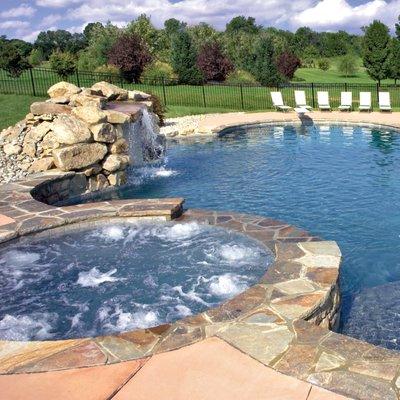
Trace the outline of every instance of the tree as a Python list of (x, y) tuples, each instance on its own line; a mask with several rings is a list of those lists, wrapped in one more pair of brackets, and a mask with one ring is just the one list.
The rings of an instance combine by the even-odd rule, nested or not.
[(302, 57), (302, 64), (307, 67), (311, 68), (315, 68), (315, 59), (318, 58), (319, 53), (318, 52), (317, 48), (313, 45), (309, 45), (304, 49)]
[(389, 77), (395, 80), (395, 84), (397, 84), (397, 80), (400, 79), (400, 39), (394, 38), (392, 38), (390, 50), (390, 57), (389, 62), (390, 68), (389, 73)]
[(338, 66), (338, 71), (343, 75), (346, 77), (353, 76), (358, 72), (357, 61), (355, 57), (351, 54), (347, 54), (340, 59)]
[(56, 51), (50, 55), (49, 60), (51, 68), (56, 71), (59, 76), (64, 79), (71, 75), (75, 72), (77, 67), (76, 64), (76, 60), (75, 56), (67, 52), (62, 52)]
[(111, 48), (108, 55), (108, 63), (117, 67), (120, 69), (123, 76), (130, 81), (139, 82), (140, 77), (145, 67), (153, 60), (147, 45), (141, 37), (134, 33), (125, 33), (119, 37)]
[(400, 14), (398, 17), (398, 23), (395, 24), (395, 32), (398, 39), (400, 40)]
[(93, 33), (97, 31), (96, 30), (102, 29), (103, 28), (103, 24), (99, 22), (96, 22), (92, 23), (88, 23), (85, 27), (83, 31), (83, 34), (85, 38), (87, 43), (88, 43), (91, 41)]
[(30, 64), (35, 67), (40, 65), (44, 60), (44, 57), (41, 49), (33, 49), (30, 54), (28, 59)]
[(318, 60), (318, 68), (324, 71), (327, 71), (329, 69), (330, 65), (329, 60), (325, 58)]
[(289, 80), (293, 79), (295, 73), (297, 69), (301, 66), (301, 62), (299, 58), (294, 54), (290, 52), (286, 51), (284, 52), (278, 56), (277, 61), (277, 67), (280, 74), (284, 77)]
[(275, 62), (275, 54), (273, 45), (271, 40), (266, 35), (262, 35), (255, 44), (254, 51), (252, 70), (253, 74), (257, 81), (266, 86), (271, 85), (277, 84), (280, 80), (278, 71)]
[(202, 22), (198, 24), (190, 27), (188, 31), (191, 36), (193, 43), (198, 51), (208, 42), (216, 42), (220, 37), (220, 33), (215, 30), (212, 26), (206, 23)]
[(187, 25), (185, 22), (182, 22), (174, 18), (170, 18), (164, 22), (164, 29), (168, 37), (170, 37), (175, 34), (179, 31), (185, 29)]
[(65, 30), (61, 30), (51, 31), (50, 30), (46, 31), (40, 32), (34, 44), (34, 47), (41, 50), (46, 60), (54, 51), (62, 52), (66, 51), (67, 47), (70, 42), (72, 37), (71, 33)]
[(233, 35), (224, 35), (224, 42), (228, 57), (232, 60), (236, 68), (251, 71), (253, 54), (254, 43), (256, 42), (258, 35), (252, 34), (245, 32), (240, 32)]
[(179, 83), (190, 84), (197, 84), (202, 82), (203, 77), (197, 66), (197, 55), (195, 47), (187, 30), (181, 30), (174, 34), (171, 41), (171, 64), (178, 77)]
[(18, 49), (13, 43), (8, 41), (3, 41), (0, 46), (0, 68), (5, 70), (10, 76), (15, 77), (19, 77), (23, 71), (31, 67), (25, 56), (22, 56)]
[(389, 69), (390, 47), (390, 41), (389, 28), (380, 21), (375, 20), (370, 25), (365, 28), (365, 33), (363, 41), (363, 62), (369, 76), (380, 84), (380, 81), (388, 77)]
[(232, 62), (223, 53), (220, 45), (217, 41), (212, 43), (207, 43), (203, 45), (197, 58), (197, 65), (204, 77), (208, 81), (218, 81), (220, 82), (225, 80), (227, 75), (234, 69)]
[(257, 33), (260, 31), (261, 27), (255, 24), (255, 19), (252, 17), (236, 16), (231, 21), (226, 24), (226, 27), (225, 32), (228, 34), (234, 34), (240, 32), (252, 33), (253, 34)]

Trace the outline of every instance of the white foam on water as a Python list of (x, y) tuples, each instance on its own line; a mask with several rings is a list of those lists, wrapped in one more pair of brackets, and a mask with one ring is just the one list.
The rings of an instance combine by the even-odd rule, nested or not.
[(176, 305), (175, 308), (179, 317), (186, 317), (192, 315), (192, 311), (187, 306), (183, 305)]
[(170, 227), (164, 229), (161, 235), (164, 239), (171, 240), (179, 240), (188, 239), (200, 233), (202, 227), (198, 223), (194, 222), (182, 224), (176, 224)]
[(206, 306), (209, 306), (209, 303), (206, 302), (192, 289), (185, 293), (182, 288), (182, 286), (176, 286), (172, 288), (175, 291), (181, 296), (195, 302), (202, 304)]
[(58, 317), (56, 314), (44, 313), (34, 313), (36, 314), (18, 316), (6, 315), (4, 317), (0, 322), (0, 338), (3, 340), (8, 340), (25, 341), (30, 340), (33, 338), (40, 340), (48, 339), (52, 337), (52, 324), (54, 324)]
[(16, 250), (12, 250), (10, 251), (9, 251), (4, 254), (2, 262), (16, 267), (21, 267), (33, 264), (39, 260), (40, 258), (40, 254), (32, 252), (25, 252)]
[(76, 283), (84, 287), (96, 287), (103, 283), (108, 282), (114, 282), (124, 280), (124, 278), (119, 278), (111, 276), (117, 272), (117, 269), (113, 269), (105, 273), (102, 273), (95, 267), (90, 270), (91, 271), (79, 272), (78, 279)]
[(254, 259), (255, 256), (258, 256), (258, 251), (252, 248), (239, 245), (223, 245), (220, 247), (219, 254), (224, 260), (230, 263), (240, 262), (249, 260)]
[(101, 233), (103, 237), (109, 240), (117, 241), (123, 239), (124, 237), (124, 231), (122, 227), (118, 226), (107, 226), (102, 229)]
[(236, 275), (229, 273), (218, 276), (213, 276), (210, 280), (209, 290), (213, 294), (220, 297), (230, 297), (240, 293), (244, 291), (248, 286), (246, 282), (242, 276)]

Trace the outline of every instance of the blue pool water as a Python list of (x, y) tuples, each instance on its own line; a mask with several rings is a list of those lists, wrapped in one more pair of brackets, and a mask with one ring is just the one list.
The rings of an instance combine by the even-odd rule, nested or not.
[[(400, 281), (400, 136), (395, 131), (338, 125), (324, 126), (303, 127), (285, 126), (261, 128), (245, 133), (239, 128), (236, 133), (214, 140), (196, 140), (169, 144), (167, 161), (164, 166), (136, 171), (132, 185), (108, 196), (113, 197), (155, 197), (184, 196), (188, 207), (241, 211), (277, 218), (306, 229), (326, 239), (337, 240), (343, 254), (341, 289), (343, 296), (342, 332), (386, 347), (400, 349), (400, 295), (400, 287), (394, 283)], [(368, 288), (374, 288), (374, 293), (381, 292), (380, 296), (370, 296)]]
[(272, 259), (272, 253), (258, 242), (242, 234), (193, 222), (172, 224), (161, 223), (119, 224), (114, 223), (98, 227), (90, 227), (30, 237), (0, 247), (0, 340), (36, 340), (95, 336), (141, 328), (146, 328), (177, 320), (200, 312), (216, 305), (240, 293), (257, 282), (264, 273)]

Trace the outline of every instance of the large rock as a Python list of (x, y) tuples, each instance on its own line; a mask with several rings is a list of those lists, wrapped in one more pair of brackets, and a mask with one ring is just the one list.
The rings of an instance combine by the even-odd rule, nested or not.
[(20, 121), (15, 125), (1, 131), (0, 136), (0, 143), (5, 142), (11, 142), (17, 140), (26, 128), (26, 124), (25, 121)]
[(131, 116), (129, 114), (114, 110), (104, 110), (104, 111), (107, 116), (107, 120), (109, 123), (116, 124), (123, 124), (128, 122), (131, 120)]
[(81, 92), (81, 89), (75, 85), (64, 81), (58, 83), (54, 85), (49, 88), (47, 93), (51, 98), (68, 97)]
[(92, 105), (89, 105), (85, 106), (80, 106), (72, 109), (72, 114), (81, 120), (90, 125), (94, 124), (98, 124), (102, 122), (106, 122), (107, 118), (107, 115), (101, 110), (97, 107)]
[(118, 186), (123, 185), (127, 183), (127, 176), (126, 171), (120, 171), (113, 173), (108, 176), (108, 182), (113, 186)]
[(31, 104), (30, 109), (31, 113), (35, 115), (35, 116), (42, 115), (51, 115), (66, 114), (70, 114), (72, 109), (70, 106), (61, 104), (57, 104), (49, 102), (35, 102)]
[(3, 150), (6, 155), (17, 155), (21, 153), (22, 151), (22, 147), (16, 144), (13, 144), (9, 143), (4, 145)]
[(141, 91), (135, 90), (133, 90), (128, 92), (128, 98), (132, 100), (139, 101), (145, 101), (150, 100), (151, 96), (151, 95)]
[(112, 154), (108, 155), (103, 164), (103, 169), (111, 173), (116, 171), (118, 170), (122, 170), (126, 168), (130, 161), (129, 155)]
[(116, 133), (115, 129), (113, 125), (109, 123), (103, 123), (99, 124), (93, 125), (90, 128), (93, 134), (93, 136), (94, 140), (98, 142), (109, 143), (114, 143), (116, 139)]
[(108, 100), (127, 100), (128, 98), (128, 91), (118, 87), (112, 84), (102, 81), (104, 82), (99, 82), (95, 84), (91, 87), (91, 90), (93, 94), (105, 96)]
[(101, 96), (93, 95), (85, 91), (76, 95), (71, 96), (70, 101), (70, 105), (75, 107), (78, 106), (93, 106), (97, 107), (101, 109), (104, 108), (107, 103), (107, 99), (105, 97)]
[(119, 154), (128, 153), (129, 149), (129, 144), (126, 139), (122, 138), (121, 138), (117, 140), (113, 143), (113, 144), (109, 146), (109, 149), (110, 153), (115, 154)]
[(98, 175), (90, 177), (88, 183), (89, 183), (88, 187), (89, 191), (95, 191), (103, 189), (109, 186), (110, 186), (108, 179), (102, 174), (98, 174)]
[(25, 136), (30, 138), (27, 140), (31, 140), (37, 142), (37, 141), (41, 141), (47, 133), (51, 130), (52, 130), (52, 123), (45, 121), (43, 121), (43, 122), (35, 126), (33, 126), (27, 134), (28, 135)]
[(82, 143), (87, 142), (91, 140), (92, 136), (91, 132), (84, 122), (70, 115), (60, 115), (54, 120), (53, 125), (53, 130), (56, 139), (59, 143), (64, 144), (71, 144)]
[(53, 154), (55, 165), (60, 169), (64, 171), (69, 171), (83, 169), (102, 160), (107, 153), (107, 146), (99, 143), (82, 143), (66, 147), (53, 150)]
[(55, 166), (53, 157), (45, 157), (34, 161), (30, 167), (29, 168), (29, 172), (32, 173), (47, 171), (51, 169)]
[(60, 143), (58, 141), (56, 136), (53, 131), (51, 131), (45, 135), (42, 141), (42, 147), (45, 151), (48, 150), (52, 150), (60, 147)]

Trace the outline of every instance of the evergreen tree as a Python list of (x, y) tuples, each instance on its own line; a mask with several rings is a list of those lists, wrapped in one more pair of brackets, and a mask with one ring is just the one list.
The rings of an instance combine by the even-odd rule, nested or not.
[(390, 56), (389, 63), (390, 67), (389, 77), (395, 80), (396, 85), (397, 84), (397, 80), (400, 79), (400, 39), (394, 38), (393, 38), (391, 43), (390, 52)]
[(275, 61), (275, 54), (273, 44), (270, 38), (263, 35), (259, 39), (256, 43), (254, 49), (253, 63), (252, 68), (252, 72), (257, 81), (266, 86), (271, 85), (277, 84), (280, 80), (279, 74), (277, 68)]
[(389, 73), (390, 45), (391, 40), (388, 27), (380, 21), (374, 20), (373, 23), (365, 28), (365, 34), (363, 42), (363, 62), (369, 76), (380, 84), (381, 80), (387, 78)]
[(190, 84), (197, 84), (202, 82), (203, 78), (201, 73), (197, 66), (197, 55), (196, 50), (190, 35), (186, 29), (182, 29), (173, 35), (171, 43), (171, 64), (178, 77), (179, 83)]

